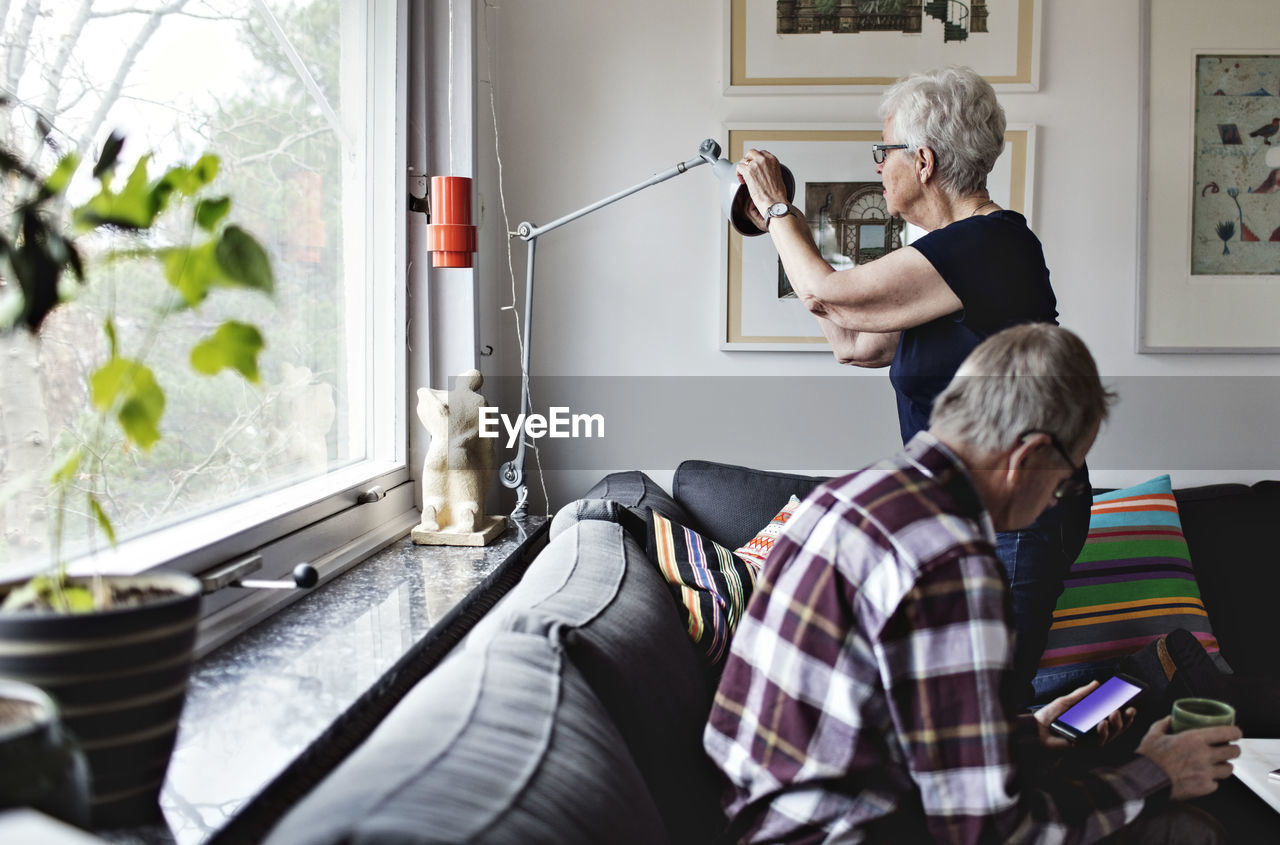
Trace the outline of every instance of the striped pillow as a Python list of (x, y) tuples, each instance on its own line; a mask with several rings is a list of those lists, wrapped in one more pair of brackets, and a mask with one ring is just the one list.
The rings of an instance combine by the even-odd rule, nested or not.
[(684, 617), (689, 635), (714, 672), (718, 672), (728, 653), (729, 641), (756, 583), (759, 567), (700, 534), (671, 520), (654, 510), (650, 524), (650, 546), (659, 570), (666, 580)]
[(1168, 474), (1139, 485), (1094, 497), (1087, 541), (1065, 580), (1065, 588), (1053, 612), (1053, 623), (1035, 682), (1037, 698), (1059, 694), (1095, 678), (1105, 677), (1121, 659), (1177, 627), (1190, 631), (1217, 660), (1218, 645), (1198, 589)]

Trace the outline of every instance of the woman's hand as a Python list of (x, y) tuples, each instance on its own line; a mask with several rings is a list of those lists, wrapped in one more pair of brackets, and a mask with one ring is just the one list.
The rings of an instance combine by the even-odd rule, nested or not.
[(788, 201), (787, 191), (782, 175), (781, 164), (775, 156), (767, 151), (751, 149), (746, 152), (737, 169), (739, 180), (747, 186), (752, 201), (747, 210), (748, 216), (755, 225), (763, 231), (766, 227), (765, 214), (769, 206), (775, 203)]
[[(1099, 686), (1099, 681), (1094, 681), (1054, 700), (1034, 713), (1037, 722), (1041, 744), (1046, 748), (1063, 749), (1070, 746), (1070, 742), (1049, 729), (1049, 724), (1060, 716)], [(1108, 715), (1095, 729), (1099, 745), (1104, 745), (1116, 738), (1131, 726), (1136, 716), (1136, 708), (1131, 707), (1121, 710), (1117, 710)]]

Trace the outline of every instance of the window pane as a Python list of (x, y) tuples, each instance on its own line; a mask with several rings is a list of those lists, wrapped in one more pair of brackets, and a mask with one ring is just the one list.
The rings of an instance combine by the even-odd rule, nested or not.
[(885, 246), (885, 227), (881, 225), (864, 224), (860, 226), (860, 244), (863, 249), (883, 249)]
[[(174, 313), (157, 330), (150, 316), (167, 293), (163, 270), (155, 261), (95, 261), (105, 250), (123, 246), (123, 236), (82, 242), (91, 280), (74, 303), (59, 308), (47, 319), (38, 345), (19, 335), (1, 340), (0, 405), (0, 565), (48, 560), (53, 504), (47, 492), (50, 473), (69, 449), (81, 444), (106, 473), (81, 472), (74, 486), (95, 491), (123, 539), (370, 458), (367, 415), (369, 273), (365, 87), (367, 7), (363, 0), (188, 0), (184, 2), (58, 2), (15, 4), (4, 23), (0, 69), (11, 104), (0, 109), (0, 129), (7, 146), (32, 156), (47, 174), (62, 152), (77, 150), (91, 163), (112, 129), (127, 137), (117, 180), (124, 180), (140, 155), (152, 153), (151, 176), (212, 151), (222, 160), (211, 194), (232, 196), (231, 220), (255, 235), (272, 258), (276, 292), (271, 300), (255, 292), (219, 291), (197, 310)], [(85, 384), (107, 348), (102, 319), (111, 309), (122, 354), (143, 358), (167, 392), (159, 442), (149, 452), (127, 447), (115, 429), (94, 426)], [(227, 372), (209, 379), (193, 372), (185, 350), (229, 317), (261, 326), (267, 343), (257, 387)], [(73, 495), (65, 541), (71, 555), (95, 542), (87, 503)], [(185, 231), (164, 229), (150, 244), (182, 243)], [(91, 186), (87, 177), (71, 186), (72, 202), (86, 200)]]

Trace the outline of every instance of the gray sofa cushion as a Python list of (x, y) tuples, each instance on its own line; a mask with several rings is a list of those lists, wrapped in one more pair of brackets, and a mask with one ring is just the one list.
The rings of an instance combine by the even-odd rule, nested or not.
[(638, 538), (644, 536), (646, 524), (634, 511), (615, 500), (607, 499), (579, 499), (562, 506), (554, 516), (549, 527), (549, 538), (553, 539), (575, 524), (584, 520), (599, 520), (619, 523)]
[[(283, 819), (266, 841), (270, 843), (558, 843), (633, 843), (643, 845), (667, 841), (664, 826), (622, 739), (579, 670), (545, 636), (504, 631), (479, 648), (455, 654), (413, 689), (361, 747)], [(593, 793), (585, 801), (581, 790)]]
[(631, 534), (616, 523), (588, 520), (574, 524), (550, 542), (500, 608), (473, 631), (474, 643), (494, 629), (546, 632), (563, 643), (568, 657), (581, 671), (612, 716), (652, 794), (674, 842), (709, 842), (718, 836), (723, 820), (719, 810), (719, 775), (702, 750), (701, 738), (713, 691), (664, 580)]
[(643, 472), (634, 470), (609, 474), (583, 495), (582, 499), (610, 499), (618, 502), (646, 521), (650, 507), (655, 509), (671, 520), (685, 524), (691, 524), (690, 516), (672, 496)]
[(699, 531), (729, 549), (736, 549), (756, 535), (786, 505), (792, 493), (803, 500), (814, 488), (829, 479), (823, 478), (751, 469), (744, 467), (699, 460), (686, 460), (679, 465), (673, 479), (673, 493), (676, 500), (691, 516), (691, 520), (674, 520)]

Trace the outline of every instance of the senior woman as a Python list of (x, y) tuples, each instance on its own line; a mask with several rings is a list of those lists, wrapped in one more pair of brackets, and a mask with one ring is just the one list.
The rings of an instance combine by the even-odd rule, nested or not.
[[(793, 288), (818, 321), (839, 362), (865, 367), (890, 367), (903, 442), (927, 426), (933, 402), (970, 351), (986, 337), (1012, 325), (1029, 322), (1057, 323), (1056, 303), (1040, 243), (1021, 214), (1001, 208), (987, 193), (986, 178), (1004, 147), (1005, 116), (991, 86), (971, 69), (955, 67), (908, 76), (886, 91), (880, 106), (884, 141), (872, 148), (888, 211), (929, 232), (913, 243), (872, 261), (837, 272), (822, 258), (800, 209), (788, 203), (779, 161), (767, 151), (749, 149), (737, 168), (752, 197), (751, 219), (770, 234)], [(1026, 530), (998, 534), (997, 552), (1010, 578), (1017, 640), (1014, 664), (1019, 698), (1028, 698), (1065, 574), (1083, 544), (1089, 519), (1088, 474), (1083, 466), (1055, 492), (1061, 502)], [(1027, 432), (1024, 447), (1074, 467), (1054, 432)]]

